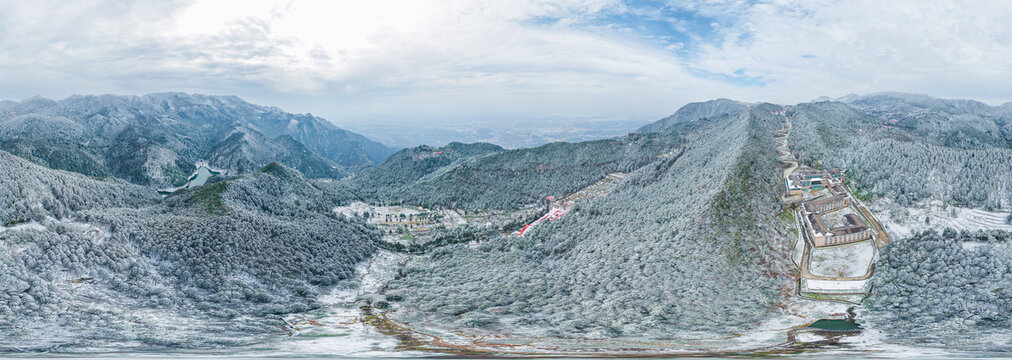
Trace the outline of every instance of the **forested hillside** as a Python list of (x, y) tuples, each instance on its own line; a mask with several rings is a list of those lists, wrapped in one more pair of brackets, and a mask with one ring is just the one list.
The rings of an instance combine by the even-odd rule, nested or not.
[(274, 163), (248, 176), (177, 192), (162, 201), (152, 190), (120, 181), (90, 179), (82, 175), (47, 169), (0, 151), (0, 167), (5, 180), (0, 185), (0, 203), (15, 205), (3, 207), (5, 223), (16, 226), (0, 228), (0, 350), (80, 350), (95, 346), (107, 349), (158, 349), (164, 347), (209, 347), (247, 344), (282, 334), (286, 324), (276, 315), (313, 309), (321, 290), (353, 275), (355, 264), (371, 256), (380, 234), (372, 227), (330, 212), (346, 196), (316, 184), (294, 170)]
[(681, 140), (676, 134), (631, 135), (618, 140), (603, 140), (574, 143), (553, 143), (533, 148), (502, 151), (483, 145), (486, 151), (471, 152), (472, 156), (455, 156), (456, 150), (444, 150), (443, 154), (413, 155), (416, 159), (403, 161), (408, 152), (391, 158), (391, 164), (381, 165), (382, 173), (350, 180), (352, 188), (364, 189), (363, 193), (389, 203), (400, 203), (434, 207), (459, 208), (471, 210), (488, 209), (510, 209), (543, 201), (546, 196), (558, 196), (568, 194), (602, 179), (609, 173), (632, 171), (647, 164), (667, 152), (672, 151)]
[(668, 117), (659, 120), (644, 126), (637, 130), (637, 133), (645, 134), (662, 131), (678, 123), (738, 114), (747, 110), (749, 106), (744, 103), (732, 100), (722, 98), (703, 102), (696, 102), (687, 104)]
[(443, 167), (463, 159), (503, 151), (502, 147), (486, 143), (465, 144), (454, 142), (442, 148), (436, 148), (429, 146), (422, 146), (400, 150), (389, 157), (380, 165), (363, 170), (354, 178), (347, 181), (350, 187), (363, 196), (372, 199), (381, 201), (391, 199), (404, 187), (414, 183), (423, 177)]
[(931, 343), (958, 349), (1010, 350), (1008, 342), (996, 339), (1007, 339), (1012, 327), (1012, 250), (1012, 234), (998, 231), (969, 233), (946, 230), (940, 234), (935, 231), (927, 231), (908, 238), (894, 241), (882, 250), (873, 280), (875, 287), (865, 304), (861, 318), (869, 327), (883, 331), (892, 341), (918, 344)]
[(37, 98), (16, 102), (6, 102), (0, 114), (0, 148), (44, 166), (96, 176), (115, 176), (142, 185), (168, 187), (181, 185), (192, 172), (197, 161), (205, 160), (213, 167), (237, 174), (249, 173), (272, 161), (283, 162), (313, 177), (336, 177), (345, 175), (344, 170), (379, 163), (394, 151), (357, 134), (340, 129), (319, 117), (286, 113), (276, 108), (250, 104), (234, 96), (214, 96), (165, 93), (140, 96), (74, 96), (59, 101)]
[[(0, 103), (0, 147), (0, 169), (0, 350), (66, 351), (247, 345), (288, 333), (293, 327), (280, 316), (318, 308), (321, 294), (355, 276), (356, 265), (374, 257), (380, 245), (391, 252), (382, 277), (372, 272), (375, 289), (354, 296), (399, 321), (444, 330), (513, 335), (579, 338), (650, 336), (680, 339), (727, 338), (754, 328), (779, 312), (793, 287), (790, 228), (782, 201), (774, 134), (788, 117), (793, 121), (788, 142), (803, 164), (845, 168), (856, 196), (893, 199), (902, 207), (925, 198), (990, 209), (1012, 207), (1012, 149), (1001, 147), (1008, 106), (992, 107), (973, 102), (891, 95), (809, 103), (790, 107), (719, 100), (687, 106), (652, 130), (619, 138), (510, 150), (484, 143), (403, 149), (386, 158), (382, 150), (317, 118), (249, 104), (235, 98), (158, 94), (141, 97), (74, 97), (58, 102), (42, 99)], [(868, 327), (916, 341), (1005, 349), (976, 340), (985, 334), (1008, 336), (1012, 259), (1008, 233), (946, 233), (925, 232), (883, 247), (873, 280), (875, 287), (860, 317)], [(503, 236), (505, 222), (528, 224), (527, 218), (546, 197), (569, 195), (616, 172), (628, 173), (609, 177), (607, 188), (565, 207), (564, 216), (541, 222), (520, 236)], [(162, 197), (150, 187), (186, 179), (198, 159), (228, 171), (205, 185), (179, 189)], [(359, 200), (351, 218), (333, 210)], [(370, 220), (362, 208), (383, 215), (387, 224)], [(402, 226), (400, 232), (385, 232), (381, 226)], [(434, 240), (417, 244), (418, 233)]]
[(1010, 207), (1009, 198), (1012, 193), (1012, 149), (992, 147), (980, 149), (967, 149), (938, 145), (930, 138), (911, 131), (883, 124), (880, 119), (857, 111), (842, 103), (830, 102), (818, 102), (794, 106), (787, 114), (794, 119), (789, 144), (798, 154), (802, 162), (825, 167), (839, 167), (847, 169), (850, 180), (860, 196), (887, 197), (904, 206), (918, 200), (933, 198), (959, 205), (992, 209), (1006, 208)]
[[(400, 317), (413, 322), (427, 320), (447, 326), (484, 328), (489, 331), (538, 336), (614, 336), (640, 334), (679, 336), (693, 331), (740, 332), (773, 313), (782, 294), (789, 286), (786, 224), (776, 217), (782, 208), (777, 193), (776, 157), (772, 137), (783, 118), (769, 114), (780, 107), (762, 104), (749, 113), (717, 118), (703, 124), (677, 125), (664, 135), (687, 140), (678, 156), (655, 158), (637, 169), (605, 197), (579, 204), (565, 219), (540, 226), (524, 237), (492, 237), (476, 245), (450, 245), (415, 261), (404, 270), (402, 278), (390, 283), (387, 293), (404, 299)], [(622, 145), (632, 148), (637, 141), (651, 141), (675, 151), (677, 142), (660, 142), (658, 138), (629, 139)]]
[(949, 99), (941, 99), (919, 94), (893, 93), (880, 93), (864, 96), (852, 96), (844, 99), (848, 105), (881, 119), (882, 123), (907, 130), (934, 144), (965, 149), (983, 149), (991, 147), (1012, 147), (1012, 112), (1006, 107), (993, 107), (975, 100)]
[(32, 221), (40, 221), (48, 217), (65, 218), (77, 211), (95, 208), (122, 207), (134, 207), (154, 204), (159, 198), (155, 191), (112, 178), (96, 179), (78, 174), (48, 169), (0, 150), (0, 220), (0, 225), (9, 226)]

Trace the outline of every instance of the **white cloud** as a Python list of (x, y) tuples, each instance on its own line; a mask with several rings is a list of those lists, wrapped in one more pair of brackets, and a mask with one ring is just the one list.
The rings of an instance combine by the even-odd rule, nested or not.
[[(238, 94), (258, 102), (280, 105), (291, 111), (311, 111), (335, 119), (350, 120), (380, 116), (459, 117), (504, 113), (538, 116), (611, 116), (649, 119), (671, 112), (684, 102), (718, 97), (785, 102), (805, 101), (820, 95), (896, 90), (997, 101), (1010, 94), (1010, 2), (877, 1), (817, 2), (671, 1), (670, 6), (714, 21), (716, 34), (684, 34), (690, 43), (659, 44), (650, 40), (665, 34), (641, 34), (622, 24), (608, 27), (609, 15), (621, 13), (664, 18), (665, 11), (634, 9), (616, 0), (502, 1), (438, 1), (400, 0), (396, 1), (321, 1), (95, 2), (79, 3), (44, 1), (0, 4), (0, 97), (16, 98), (39, 94), (55, 97), (96, 92), (136, 93), (175, 90)], [(692, 31), (687, 19), (668, 19), (677, 31)], [(767, 85), (758, 87), (735, 79), (760, 79)]]
[(728, 73), (741, 69), (747, 74), (771, 80), (771, 100), (794, 101), (819, 95), (842, 95), (848, 92), (858, 93), (893, 90), (927, 93), (938, 96), (969, 97), (992, 101), (1007, 101), (1012, 91), (1012, 68), (1008, 60), (1012, 55), (1012, 2), (1003, 1), (991, 2), (980, 1), (958, 2), (929, 0), (903, 1), (883, 1), (862, 0), (841, 2), (787, 1), (760, 4), (750, 8), (736, 27), (725, 32), (721, 43), (706, 47), (694, 65), (709, 71)]

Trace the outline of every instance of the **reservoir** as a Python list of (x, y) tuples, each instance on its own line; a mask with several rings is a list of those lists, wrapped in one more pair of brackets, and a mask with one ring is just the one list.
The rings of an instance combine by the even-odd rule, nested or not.
[(188, 189), (204, 185), (212, 174), (217, 174), (216, 172), (212, 172), (210, 169), (205, 166), (200, 166), (196, 171), (188, 180), (188, 183), (183, 186)]
[(194, 173), (190, 175), (186, 183), (179, 187), (163, 189), (158, 190), (159, 194), (163, 195), (167, 195), (181, 189), (190, 189), (204, 185), (212, 175), (216, 175), (221, 173), (212, 170), (205, 165), (200, 165)]

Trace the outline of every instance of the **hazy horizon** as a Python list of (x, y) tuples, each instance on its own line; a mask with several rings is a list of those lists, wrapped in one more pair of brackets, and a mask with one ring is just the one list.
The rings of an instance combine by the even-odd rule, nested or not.
[(391, 124), (469, 123), (476, 120), (509, 123), (514, 120), (601, 119), (646, 123), (668, 115), (686, 103), (724, 97), (748, 102), (799, 103), (817, 98), (890, 91), (921, 93), (944, 98), (968, 98), (996, 105), (1010, 100), (1012, 71), (1005, 61), (1012, 52), (1012, 29), (1006, 20), (1012, 13), (1012, 2), (957, 3), (938, 1), (814, 3), (800, 1), (630, 2), (603, 0), (562, 0), (551, 2), (387, 2), (376, 4), (295, 1), (264, 5), (241, 2), (89, 3), (0, 3), (0, 54), (0, 99), (22, 99), (36, 95), (59, 100), (73, 94), (140, 94), (171, 91), (238, 96), (253, 103), (276, 106), (293, 113), (312, 113), (350, 129), (380, 122)]
[[(477, 142), (492, 143), (510, 149), (531, 147), (557, 141), (574, 142), (619, 137), (636, 131), (640, 128), (674, 113), (679, 108), (674, 108), (667, 113), (653, 117), (627, 118), (615, 116), (583, 116), (547, 115), (531, 113), (497, 114), (488, 113), (462, 114), (455, 118), (440, 117), (434, 118), (407, 115), (397, 116), (371, 115), (352, 120), (337, 121), (322, 115), (296, 109), (289, 109), (269, 103), (260, 103), (238, 96), (243, 100), (257, 105), (272, 106), (292, 114), (310, 114), (324, 118), (341, 128), (355, 132), (393, 148), (407, 148), (421, 145), (442, 146), (452, 142), (472, 143)], [(0, 99), (0, 101), (15, 101), (22, 102), (37, 97), (58, 101), (77, 96), (143, 96), (156, 93), (142, 94), (74, 94), (61, 98), (49, 98), (37, 95), (21, 99)], [(882, 91), (863, 94), (849, 94), (838, 97), (819, 96), (799, 103), (826, 100), (840, 100), (844, 97), (853, 95), (862, 96), (893, 93), (921, 95), (937, 98), (931, 94), (906, 93), (891, 91)], [(1012, 101), (983, 102), (991, 106), (1001, 106)], [(740, 99), (730, 99), (746, 103), (757, 104), (763, 101), (744, 101)], [(198, 94), (214, 96), (237, 96), (233, 94)], [(975, 99), (956, 99), (979, 101)]]

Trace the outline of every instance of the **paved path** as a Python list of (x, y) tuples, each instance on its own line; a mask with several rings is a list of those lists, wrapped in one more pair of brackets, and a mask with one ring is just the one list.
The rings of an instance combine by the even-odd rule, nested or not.
[[(889, 236), (885, 232), (884, 228), (878, 221), (870, 212), (860, 201), (860, 200), (853, 196), (851, 196), (856, 206), (864, 215), (869, 221), (874, 229), (877, 231), (875, 237), (877, 247), (880, 249), (887, 244), (890, 240)], [(846, 190), (849, 192), (849, 189)]]
[(781, 175), (781, 179), (786, 179), (788, 175), (789, 175), (795, 171), (799, 165), (797, 160), (790, 151), (787, 143), (787, 139), (790, 134), (792, 128), (791, 119), (785, 116), (785, 121), (783, 127), (777, 132), (777, 136), (774, 138), (776, 142), (780, 162), (781, 161), (789, 164), (789, 167), (785, 169)]
[[(803, 220), (801, 211), (793, 210), (797, 229), (804, 242), (804, 248), (799, 269), (801, 278), (813, 280), (856, 281), (867, 280), (873, 275), (875, 266), (873, 261), (864, 275), (856, 277), (843, 277), (821, 276), (812, 274), (809, 269), (811, 251), (814, 247), (814, 243), (809, 237), (808, 232)], [(798, 161), (790, 150), (787, 141), (792, 129), (792, 118), (785, 116), (784, 124), (775, 137), (778, 153), (782, 162), (788, 163), (789, 167), (785, 168), (781, 176), (783, 180), (791, 174), (800, 166)], [(854, 207), (860, 210), (878, 232), (875, 238), (877, 249), (889, 240), (878, 222), (863, 205), (857, 203)], [(788, 205), (802, 201), (802, 196), (789, 196), (785, 193), (783, 197), (784, 202)], [(851, 195), (852, 199), (856, 200), (855, 196)]]

